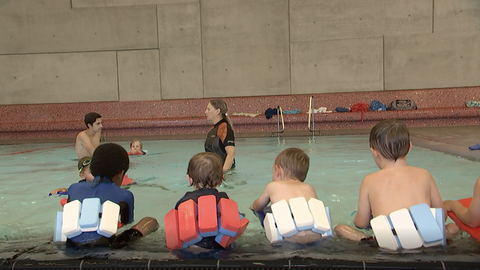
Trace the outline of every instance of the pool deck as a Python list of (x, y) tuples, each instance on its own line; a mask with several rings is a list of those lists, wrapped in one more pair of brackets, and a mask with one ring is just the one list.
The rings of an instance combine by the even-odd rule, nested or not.
[[(477, 125), (473, 126), (455, 126), (433, 127), (409, 127), (410, 135), (411, 140), (414, 146), (424, 147), (430, 149), (462, 157), (476, 161), (480, 161), (480, 150), (470, 150), (469, 147), (479, 143), (480, 145), (480, 126)], [(369, 134), (370, 130), (365, 130), (324, 130), (314, 136), (329, 136), (346, 135)], [(310, 132), (288, 132), (280, 134), (280, 136), (311, 136)], [(236, 137), (255, 137), (255, 134), (240, 134)], [(275, 134), (270, 134), (270, 136), (278, 136)], [(263, 134), (264, 136), (268, 136), (268, 134)]]
[(480, 161), (480, 150), (470, 150), (469, 147), (479, 143), (480, 145), (480, 126), (455, 126), (453, 127), (433, 127), (409, 128), (411, 136), (411, 140), (414, 146), (425, 147), (434, 150), (460, 156), (471, 160)]

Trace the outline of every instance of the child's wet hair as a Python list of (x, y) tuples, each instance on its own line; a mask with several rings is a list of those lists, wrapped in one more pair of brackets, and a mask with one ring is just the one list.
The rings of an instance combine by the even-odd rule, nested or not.
[(129, 158), (127, 153), (123, 147), (117, 144), (113, 143), (105, 143), (97, 147), (94, 151), (90, 168), (92, 175), (97, 176), (106, 177), (110, 179), (121, 171), (127, 172), (129, 168)]
[(309, 168), (309, 156), (302, 150), (298, 148), (287, 148), (278, 154), (273, 164), (277, 165), (283, 169), (285, 177), (298, 180), (304, 182), (306, 178)]
[(192, 185), (197, 188), (214, 188), (219, 185), (220, 185), (223, 178), (223, 166), (221, 158), (217, 154), (209, 152), (203, 152), (195, 155), (190, 159), (187, 170), (187, 174), (193, 179)]
[(395, 119), (388, 119), (380, 122), (372, 128), (369, 139), (370, 147), (374, 149), (380, 153), (384, 158), (395, 161), (399, 158), (403, 157), (407, 155), (410, 149), (410, 142), (409, 133), (408, 129), (405, 124)]

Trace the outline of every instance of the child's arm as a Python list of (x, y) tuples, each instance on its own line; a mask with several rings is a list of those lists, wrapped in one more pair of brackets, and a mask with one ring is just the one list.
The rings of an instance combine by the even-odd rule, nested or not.
[(250, 207), (251, 210), (257, 211), (262, 210), (267, 206), (270, 201), (270, 191), (271, 187), (270, 187), (272, 183), (269, 183), (265, 188), (261, 196), (253, 202), (253, 203)]
[(364, 179), (361, 184), (359, 197), (358, 208), (354, 221), (355, 226), (359, 228), (365, 228), (369, 226), (371, 217), (371, 209), (369, 200), (368, 195), (368, 188), (365, 179)]
[(444, 205), (446, 211), (452, 211), (456, 215), (459, 220), (468, 226), (473, 227), (480, 226), (480, 178), (478, 178), (474, 187), (474, 191), (472, 200), (470, 204), (469, 208), (466, 208), (459, 203), (461, 202), (450, 200), (445, 200)]
[(67, 193), (68, 191), (68, 189), (66, 188), (58, 188), (56, 189), (51, 191), (50, 194), (51, 195), (55, 195), (59, 193)]

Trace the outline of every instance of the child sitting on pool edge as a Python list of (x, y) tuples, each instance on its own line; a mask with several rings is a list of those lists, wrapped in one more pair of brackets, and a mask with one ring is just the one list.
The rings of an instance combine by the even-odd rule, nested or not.
[[(129, 168), (129, 158), (127, 153), (124, 148), (117, 144), (111, 143), (99, 145), (94, 152), (91, 163), (91, 172), (95, 176), (93, 183), (87, 182), (76, 183), (71, 185), (68, 190), (69, 192), (68, 202), (78, 200), (82, 203), (85, 198), (99, 198), (102, 204), (108, 200), (120, 206), (120, 219), (123, 226), (134, 221), (134, 196), (130, 191), (120, 188), (123, 179), (125, 174)], [(114, 248), (120, 248), (125, 246), (132, 241), (157, 230), (159, 226), (155, 218), (145, 217), (129, 229), (124, 231), (118, 236), (113, 235), (109, 238), (102, 236), (95, 231), (91, 232), (84, 232), (77, 236), (67, 240), (68, 244), (76, 246), (88, 247), (95, 246), (110, 246)]]
[[(304, 197), (307, 201), (313, 198), (318, 199), (315, 190), (311, 185), (304, 183), (309, 169), (309, 156), (302, 150), (298, 148), (288, 148), (278, 154), (274, 161), (272, 180), (265, 188), (260, 197), (254, 201), (250, 208), (252, 211), (264, 211), (269, 203), (274, 204), (282, 200), (288, 201), (293, 198)], [(315, 242), (322, 238), (322, 235), (311, 230), (303, 230), (292, 236), (283, 238), (283, 240), (290, 242), (302, 244), (307, 244)]]
[[(471, 229), (464, 227), (467, 226), (472, 228), (476, 228), (480, 226), (480, 176), (476, 181), (474, 188), (473, 195), (470, 203), (467, 207), (463, 205), (460, 201), (454, 200), (445, 200), (443, 203), (446, 211), (451, 211), (464, 226), (461, 226), (466, 230)], [(450, 223), (445, 227), (450, 230), (461, 230), (456, 223)], [(476, 239), (480, 241), (479, 234), (477, 233), (477, 237)]]
[[(90, 171), (90, 165), (92, 157), (91, 156), (87, 156), (80, 159), (77, 164), (79, 176), (83, 179), (78, 182), (86, 182), (84, 181), (93, 182), (94, 178)], [(49, 195), (55, 195), (59, 193), (67, 193), (69, 189), (65, 188), (58, 188), (56, 189), (51, 191)]]
[(128, 153), (128, 155), (143, 155), (147, 154), (146, 151), (143, 150), (143, 145), (141, 141), (137, 139), (135, 139), (131, 141), (130, 146), (130, 150)]
[(335, 227), (335, 232), (340, 236), (351, 240), (358, 241), (371, 238), (370, 220), (380, 215), (388, 215), (392, 212), (401, 209), (424, 203), (433, 208), (443, 208), (442, 199), (432, 176), (427, 170), (407, 165), (406, 161), (406, 157), (412, 146), (409, 136), (409, 132), (406, 126), (402, 122), (393, 120), (384, 120), (380, 122), (371, 129), (369, 140), (373, 159), (380, 170), (364, 177), (360, 187), (358, 209), (354, 219), (354, 225), (360, 229), (366, 229), (369, 231), (361, 231), (344, 224), (340, 224)]
[[(221, 159), (217, 154), (209, 152), (203, 152), (195, 155), (190, 159), (187, 170), (187, 177), (189, 184), (194, 187), (194, 191), (186, 192), (184, 196), (176, 203), (175, 208), (177, 210), (181, 204), (189, 200), (193, 200), (197, 205), (200, 197), (208, 195), (215, 195), (217, 206), (222, 198), (226, 199), (230, 199), (228, 195), (224, 192), (220, 192), (215, 188), (220, 185), (224, 177), (223, 168), (223, 163)], [(225, 249), (220, 244), (216, 242), (215, 236), (208, 236), (202, 238), (199, 242), (195, 243), (194, 246), (206, 249)]]

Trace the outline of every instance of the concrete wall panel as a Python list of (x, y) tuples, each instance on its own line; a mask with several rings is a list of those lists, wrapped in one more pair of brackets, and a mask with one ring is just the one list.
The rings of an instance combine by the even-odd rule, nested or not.
[(39, 9), (16, 9), (12, 10), (0, 8), (0, 53), (5, 54), (32, 53), (65, 52), (132, 49), (139, 49), (158, 48), (157, 42), (156, 15), (155, 9), (145, 6), (141, 7), (114, 8), (108, 9), (89, 9), (67, 10), (63, 8)]
[(327, 41), (305, 42), (301, 42), (293, 43), (291, 48), (292, 62), (292, 94), (320, 93), (366, 91), (383, 90), (383, 59), (382, 38), (367, 38), (365, 39), (331, 40)]
[(173, 47), (182, 47), (201, 46), (200, 8), (199, 3), (195, 3), (191, 4), (184, 4), (166, 5), (158, 6), (158, 26), (159, 46), (160, 48)]
[(279, 95), (290, 94), (288, 59), (284, 59), (288, 52), (285, 47), (270, 47), (262, 46), (258, 47), (249, 46), (245, 47), (229, 47), (209, 49), (204, 49), (204, 67), (205, 97), (240, 96)]
[(203, 98), (203, 77), (200, 16), (200, 7), (199, 3), (191, 3), (181, 4), (161, 5), (157, 6), (158, 12), (158, 29), (162, 85), (162, 98), (167, 99), (190, 98)]
[(408, 89), (436, 88), (447, 87), (476, 86), (480, 85), (480, 78), (479, 74), (480, 66), (480, 31), (475, 32), (463, 33), (449, 33), (391, 37), (385, 37), (385, 90)]
[(67, 10), (71, 9), (71, 4), (70, 0), (0, 0), (0, 10), (7, 12), (14, 12), (32, 10), (38, 10), (36, 11), (47, 9), (62, 9)]
[(166, 48), (160, 49), (161, 75), (161, 79), (162, 99), (202, 98), (203, 98), (202, 67), (201, 47), (187, 47), (183, 48)]
[(370, 37), (377, 37), (385, 35), (396, 35), (418, 33), (432, 33), (432, 0), (404, 0), (400, 1), (394, 0), (364, 0), (360, 1), (342, 0), (333, 1), (331, 0), (298, 0), (296, 1), (290, 1), (290, 17), (291, 41), (310, 41), (349, 38)]
[(202, 20), (202, 36), (205, 97), (255, 95), (266, 95), (285, 94), (289, 93), (289, 54), (288, 23), (288, 0), (234, 0), (230, 1), (218, 0), (202, 0), (201, 4)]
[(110, 7), (123, 6), (146, 5), (153, 5), (181, 3), (198, 3), (200, 0), (72, 0), (72, 8), (79, 8), (102, 7)]
[(454, 1), (448, 0), (435, 0), (434, 5), (434, 32), (452, 32), (460, 30), (480, 30), (480, 1), (476, 0), (458, 0)]
[(1, 104), (28, 104), (82, 102), (101, 101), (118, 101), (116, 58), (115, 52), (99, 52), (95, 53), (75, 53), (53, 54), (13, 55), (0, 56), (0, 88), (2, 92)]
[(134, 51), (122, 51), (118, 52), (118, 67), (119, 89), (119, 97), (120, 101), (158, 100), (161, 100), (159, 61), (159, 55), (158, 50), (138, 50)]

